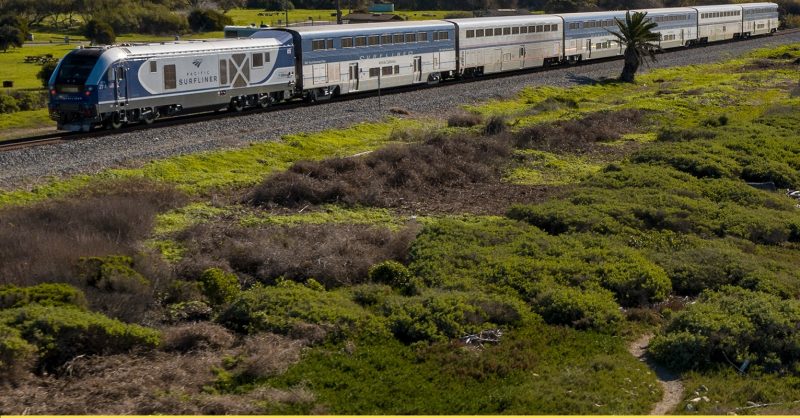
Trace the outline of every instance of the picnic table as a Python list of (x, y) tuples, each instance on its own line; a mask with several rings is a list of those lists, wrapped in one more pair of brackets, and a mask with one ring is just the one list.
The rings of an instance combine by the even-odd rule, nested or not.
[(24, 61), (26, 63), (45, 64), (49, 62), (54, 62), (58, 60), (51, 54), (44, 54), (46, 55), (30, 56), (25, 56)]

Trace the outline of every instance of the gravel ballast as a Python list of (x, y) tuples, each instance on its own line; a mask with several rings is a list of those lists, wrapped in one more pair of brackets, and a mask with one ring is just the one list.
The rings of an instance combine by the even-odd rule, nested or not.
[[(404, 109), (416, 114), (446, 115), (461, 105), (480, 102), (487, 99), (509, 97), (525, 87), (544, 85), (566, 87), (618, 76), (622, 66), (620, 60), (518, 74), (463, 83), (446, 83), (437, 87), (386, 94), (382, 97), (382, 113), (378, 109), (378, 97), (370, 97), (332, 102), (314, 106), (304, 106), (261, 112), (246, 113), (240, 116), (161, 127), (107, 135), (72, 142), (0, 152), (0, 189), (8, 190), (38, 184), (54, 177), (91, 173), (109, 168), (135, 166), (148, 161), (197, 152), (244, 146), (253, 142), (277, 140), (284, 134), (317, 131), (348, 126), (358, 122), (379, 120), (390, 114), (392, 108)], [(776, 46), (800, 41), (800, 32), (787, 35), (760, 38), (671, 52), (660, 56), (650, 68), (660, 68), (711, 63), (733, 58), (753, 49)]]

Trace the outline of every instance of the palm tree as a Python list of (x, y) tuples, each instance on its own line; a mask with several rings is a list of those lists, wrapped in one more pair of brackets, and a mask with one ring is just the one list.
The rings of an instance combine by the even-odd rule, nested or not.
[(647, 12), (635, 12), (632, 14), (628, 10), (624, 22), (615, 17), (619, 32), (609, 31), (618, 38), (621, 44), (625, 45), (623, 70), (620, 76), (620, 80), (626, 82), (634, 82), (635, 74), (642, 63), (646, 64), (648, 58), (656, 62), (655, 53), (661, 50), (660, 46), (653, 42), (658, 42), (661, 34), (650, 31), (658, 25), (651, 20), (646, 18)]

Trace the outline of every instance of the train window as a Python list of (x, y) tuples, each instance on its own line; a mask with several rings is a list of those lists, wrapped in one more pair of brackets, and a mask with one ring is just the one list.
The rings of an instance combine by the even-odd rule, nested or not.
[(520, 32), (520, 28), (518, 27), (513, 27), (512, 30), (512, 34), (519, 34)]
[(381, 41), (383, 45), (391, 45), (392, 43), (392, 36), (390, 35), (382, 35), (381, 37)]
[(502, 28), (495, 28), (494, 31), (494, 36), (501, 36), (502, 34)]
[(484, 29), (477, 29), (475, 32), (475, 36), (478, 37), (483, 37), (484, 35)]
[(417, 33), (417, 41), (420, 42), (427, 42), (428, 40), (428, 33), (426, 32), (421, 32)]
[(394, 44), (400, 44), (404, 43), (404, 36), (401, 34), (397, 34), (393, 35)]
[(164, 72), (164, 86), (165, 90), (170, 90), (176, 88), (176, 66), (173, 64), (169, 65), (165, 65), (163, 68)]
[(395, 74), (399, 74), (400, 72), (400, 67), (399, 65), (395, 65), (394, 68), (394, 72)]
[(226, 85), (228, 84), (227, 67), (227, 60), (223, 59), (222, 59), (220, 60), (219, 61), (219, 71), (220, 85)]
[(324, 50), (325, 48), (325, 44), (324, 40), (312, 40), (312, 51), (320, 50)]
[(527, 26), (524, 26), (520, 27), (520, 32), (523, 34), (527, 34), (528, 32), (528, 28)]
[(264, 61), (268, 63), (271, 62), (271, 54), (270, 52), (266, 52), (265, 54), (264, 52)]
[(449, 40), (449, 32), (444, 31), (440, 31), (442, 32), (439, 32), (439, 40)]
[(341, 44), (342, 48), (353, 48), (354, 46), (354, 42), (352, 37), (344, 37), (346, 38), (341, 38)]
[(355, 37), (355, 43), (356, 47), (365, 47), (367, 42), (366, 38), (365, 36)]
[(155, 61), (150, 61), (150, 72), (153, 73), (157, 72), (157, 62)]
[(486, 29), (485, 31), (485, 35), (486, 37), (490, 37), (494, 35), (493, 29)]
[(405, 34), (405, 42), (408, 43), (412, 43), (416, 42), (416, 34), (412, 33), (409, 33)]
[(510, 35), (511, 33), (511, 28), (507, 27), (505, 28), (503, 28), (503, 35)]
[(326, 42), (327, 49), (329, 50), (333, 50), (334, 48), (334, 40), (332, 39), (328, 39)]
[(376, 67), (377, 68), (370, 68), (369, 71), (369, 77), (378, 77), (380, 74), (380, 68)]
[[(543, 29), (543, 25), (537, 25), (536, 27), (536, 31), (537, 33), (545, 31)], [(579, 24), (575, 23), (574, 25), (576, 25), (576, 29), (578, 27), (577, 25)]]
[(391, 66), (383, 66), (381, 70), (381, 74), (384, 76), (392, 75), (393, 73), (393, 67)]
[(466, 33), (466, 38), (474, 38), (475, 36), (475, 30), (467, 30)]
[(551, 29), (550, 25), (544, 25), (544, 31), (547, 32), (551, 30)]
[(253, 53), (252, 56), (251, 63), (253, 68), (263, 67), (263, 54), (259, 53)]
[(551, 26), (551, 30), (553, 31), (557, 31), (559, 30), (558, 28), (558, 24), (552, 24)]
[(377, 35), (373, 35), (368, 37), (368, 45), (371, 46), (375, 46), (380, 44), (380, 37)]

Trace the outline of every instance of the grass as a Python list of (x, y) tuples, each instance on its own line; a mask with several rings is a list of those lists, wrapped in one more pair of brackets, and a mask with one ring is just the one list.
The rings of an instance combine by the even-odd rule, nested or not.
[(558, 185), (575, 184), (580, 182), (592, 174), (596, 173), (602, 168), (601, 164), (589, 162), (585, 158), (567, 155), (562, 155), (536, 150), (519, 150), (514, 155), (516, 163), (506, 176), (506, 181), (516, 184), (527, 185)]
[(50, 120), (48, 110), (46, 109), (41, 109), (30, 111), (22, 111), (9, 114), (0, 114), (0, 140), (6, 139), (14, 136), (15, 131), (18, 132), (22, 130), (42, 128), (47, 127), (54, 128), (54, 122)]
[[(277, 26), (285, 24), (286, 14), (282, 11), (266, 11), (258, 9), (233, 9), (226, 14), (231, 17), (236, 25), (248, 25), (252, 24), (259, 25), (262, 23), (272, 26)], [(324, 21), (335, 22), (336, 18), (336, 9), (294, 9), (289, 11), (289, 18), (290, 23), (314, 21)], [(419, 20), (442, 19), (447, 15), (456, 12), (450, 11), (437, 11), (398, 11), (394, 12), (408, 20)], [(349, 14), (346, 8), (342, 10), (343, 16)]]

